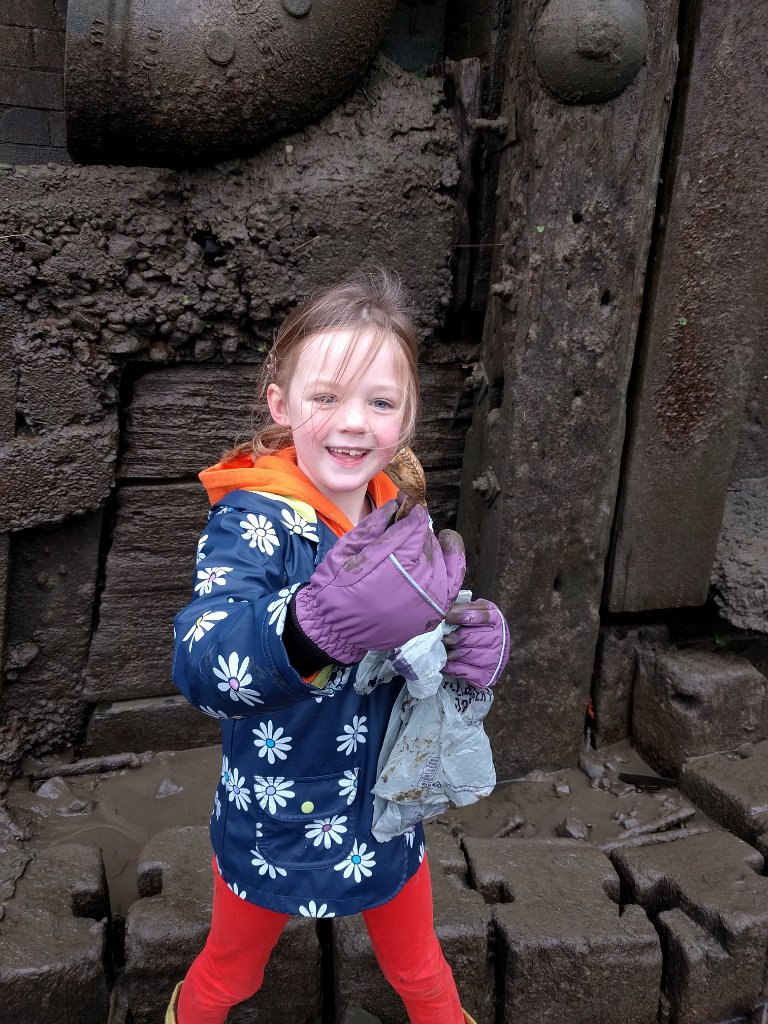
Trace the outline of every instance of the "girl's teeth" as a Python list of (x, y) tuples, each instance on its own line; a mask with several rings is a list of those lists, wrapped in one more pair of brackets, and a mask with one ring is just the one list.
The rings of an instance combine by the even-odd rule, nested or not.
[(359, 456), (364, 455), (368, 451), (361, 449), (332, 448), (331, 448), (330, 451), (334, 453), (352, 456)]

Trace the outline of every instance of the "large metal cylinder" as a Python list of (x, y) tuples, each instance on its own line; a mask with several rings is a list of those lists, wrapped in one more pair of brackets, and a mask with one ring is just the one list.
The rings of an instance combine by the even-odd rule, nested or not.
[(275, 135), (300, 128), (334, 105), (361, 75), (377, 51), (393, 7), (393, 0), (69, 0), (66, 44), (65, 103), (69, 152), (76, 161), (176, 166), (249, 154)]

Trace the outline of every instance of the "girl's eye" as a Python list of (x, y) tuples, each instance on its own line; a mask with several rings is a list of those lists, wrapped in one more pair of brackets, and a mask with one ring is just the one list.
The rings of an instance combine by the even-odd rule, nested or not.
[(382, 399), (375, 399), (372, 404), (375, 408), (383, 411), (396, 409), (394, 403), (388, 400)]
[(336, 401), (335, 396), (331, 395), (323, 394), (313, 396), (312, 400), (315, 404), (324, 405), (328, 405), (332, 404)]

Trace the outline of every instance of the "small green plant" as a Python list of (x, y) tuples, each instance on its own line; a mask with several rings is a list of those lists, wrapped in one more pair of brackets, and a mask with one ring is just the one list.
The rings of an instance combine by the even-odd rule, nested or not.
[(725, 636), (721, 634), (715, 633), (713, 635), (715, 646), (720, 649), (723, 649), (727, 647), (730, 641), (730, 637)]
[(544, 232), (545, 230), (545, 226), (543, 225), (536, 225), (536, 231), (540, 234)]
[(186, 306), (189, 305), (190, 301), (190, 297), (189, 295), (185, 293), (182, 297), (182, 305)]
[(684, 316), (679, 316), (677, 320), (677, 324), (682, 327), (686, 326), (688, 322), (687, 318)]

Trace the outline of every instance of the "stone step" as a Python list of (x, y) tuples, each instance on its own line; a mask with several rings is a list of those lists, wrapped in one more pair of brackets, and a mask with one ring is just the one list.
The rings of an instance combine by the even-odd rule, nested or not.
[(3, 1021), (15, 1024), (104, 1024), (108, 1016), (111, 980), (109, 976), (107, 949), (108, 897), (101, 854), (99, 848), (69, 843), (37, 851), (24, 844), (3, 842), (0, 846), (0, 1001)]
[(501, 971), (498, 996), (503, 1013), (495, 1019), (508, 1024), (656, 1024), (663, 955), (656, 931), (640, 906), (619, 907), (619, 878), (605, 854), (581, 841), (542, 839), (467, 839), (464, 843), (474, 884), (492, 908), (497, 937), (496, 953)]
[[(209, 836), (207, 827), (190, 827), (164, 831), (153, 838), (142, 851), (138, 868), (138, 889), (141, 897), (130, 909), (126, 923), (125, 982), (133, 1024), (155, 1024), (162, 1019), (175, 982), (181, 979), (204, 944), (210, 923), (213, 882)], [(239, 1005), (229, 1016), (230, 1024), (251, 1024), (272, 1019), (293, 1024), (321, 1024), (321, 952), (315, 921), (293, 917), (288, 923), (267, 967), (263, 987), (253, 998)]]
[(665, 992), (676, 1024), (724, 1021), (750, 1013), (763, 996), (768, 944), (768, 878), (761, 874), (764, 867), (763, 857), (750, 846), (726, 832), (716, 831), (675, 843), (614, 851), (611, 858), (622, 879), (622, 898), (641, 905), (657, 923), (665, 949)]

